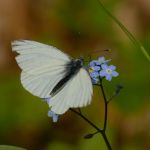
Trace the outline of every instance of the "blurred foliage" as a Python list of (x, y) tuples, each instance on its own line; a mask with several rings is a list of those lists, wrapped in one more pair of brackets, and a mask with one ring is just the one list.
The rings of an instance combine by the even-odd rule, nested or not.
[(12, 146), (2, 145), (0, 145), (0, 150), (25, 150), (25, 149)]
[[(0, 2), (0, 103), (0, 144), (4, 145), (15, 145), (26, 148), (30, 150), (77, 150), (106, 149), (105, 145), (101, 136), (97, 135), (88, 140), (83, 139), (84, 135), (95, 131), (80, 118), (69, 112), (62, 116), (57, 124), (53, 124), (47, 116), (48, 106), (38, 98), (33, 96), (22, 88), (20, 81), (20, 71), (16, 63), (10, 47), (10, 41), (17, 39), (29, 39), (53, 45), (63, 50), (68, 53), (73, 57), (77, 58), (83, 55), (87, 61), (89, 53), (94, 60), (103, 55), (108, 59), (112, 59), (112, 64), (117, 65), (117, 70), (121, 75), (117, 78), (113, 79), (112, 82), (105, 81), (105, 88), (108, 98), (114, 92), (116, 84), (121, 83), (124, 87), (120, 94), (109, 104), (109, 124), (107, 133), (111, 143), (115, 150), (146, 150), (150, 149), (150, 145), (149, 141), (150, 135), (150, 101), (149, 103), (150, 95), (150, 77), (149, 63), (141, 53), (132, 44), (120, 29), (99, 6), (96, 0), (78, 0), (74, 1), (66, 0), (36, 0), (12, 1), (6, 0)], [(119, 18), (123, 23), (143, 44), (146, 49), (150, 50), (150, 8), (149, 1), (143, 0), (128, 0), (126, 1), (113, 0), (109, 1), (105, 1), (103, 5)], [(103, 103), (102, 96), (98, 88), (95, 86), (93, 100), (91, 105), (83, 109), (83, 113), (96, 123), (101, 126), (103, 122)], [(92, 53), (96, 50), (102, 50), (112, 48), (112, 52), (106, 52)]]

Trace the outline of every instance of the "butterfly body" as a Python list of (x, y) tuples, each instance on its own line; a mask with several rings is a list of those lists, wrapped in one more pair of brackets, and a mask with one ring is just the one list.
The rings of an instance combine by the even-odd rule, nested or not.
[(51, 92), (50, 95), (54, 96), (58, 92), (65, 86), (65, 83), (66, 85), (68, 81), (75, 75), (77, 74), (80, 69), (81, 68), (83, 67), (83, 63), (82, 60), (78, 59), (74, 60), (72, 60), (68, 63), (66, 65), (66, 71), (65, 71), (66, 73), (63, 79), (58, 82), (58, 83)]
[(41, 98), (50, 98), (48, 104), (52, 111), (57, 114), (62, 114), (66, 112), (70, 108), (76, 108), (85, 106), (90, 104), (93, 91), (91, 79), (88, 72), (84, 69), (83, 64), (83, 59), (73, 59), (69, 56), (63, 52), (52, 46), (47, 45), (33, 41), (23, 40), (21, 41), (14, 41), (12, 44), (12, 50), (20, 54), (15, 58), (18, 64), (22, 70), (21, 77), (21, 82), (24, 88), (32, 94)]

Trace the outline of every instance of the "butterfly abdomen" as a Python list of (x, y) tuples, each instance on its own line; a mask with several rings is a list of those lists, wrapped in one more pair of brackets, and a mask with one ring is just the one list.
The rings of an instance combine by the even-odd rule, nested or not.
[(59, 92), (65, 85), (67, 82), (68, 81), (75, 75), (77, 74), (80, 69), (81, 68), (83, 67), (83, 63), (82, 60), (78, 59), (77, 60), (73, 60), (71, 61), (67, 64), (66, 65), (66, 70), (65, 70), (66, 72), (64, 78), (59, 81), (56, 86), (55, 86), (50, 94), (52, 96), (53, 96)]

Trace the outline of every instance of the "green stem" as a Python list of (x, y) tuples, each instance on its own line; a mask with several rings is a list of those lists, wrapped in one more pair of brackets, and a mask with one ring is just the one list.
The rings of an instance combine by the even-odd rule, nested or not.
[(105, 109), (104, 116), (104, 123), (103, 130), (106, 131), (107, 122), (108, 114), (108, 107), (107, 103), (108, 105), (106, 97), (103, 86), (101, 78), (100, 80), (101, 84), (100, 85), (103, 96), (104, 100), (104, 105)]
[(108, 150), (112, 150), (111, 146), (106, 135), (105, 131), (102, 131), (101, 133), (105, 142), (108, 149)]
[(79, 112), (71, 108), (70, 109), (70, 110), (79, 116), (83, 119), (93, 127), (97, 130), (97, 131), (102, 132), (102, 131), (103, 130), (98, 127), (88, 119), (82, 114)]
[(103, 129), (102, 129), (98, 127), (88, 119), (82, 114), (80, 109), (79, 108), (79, 112), (71, 108), (70, 109), (70, 110), (79, 116), (83, 119), (89, 124), (97, 130), (97, 132), (93, 133), (93, 135), (98, 133), (102, 133), (101, 134), (104, 140), (108, 150), (112, 150), (111, 146), (106, 135), (107, 120), (108, 116), (108, 104), (106, 96), (104, 90), (102, 82), (102, 80), (103, 79), (99, 78), (100, 80), (100, 84), (97, 84), (97, 87), (98, 85), (101, 89), (104, 100), (105, 111), (104, 114), (104, 122)]
[(131, 32), (129, 32), (127, 28), (113, 15), (109, 10), (104, 7), (103, 3), (99, 0), (98, 1), (99, 5), (110, 18), (119, 26), (126, 35), (132, 42), (136, 48), (141, 50), (145, 57), (150, 61), (150, 55), (149, 54), (141, 43), (141, 42), (137, 40)]

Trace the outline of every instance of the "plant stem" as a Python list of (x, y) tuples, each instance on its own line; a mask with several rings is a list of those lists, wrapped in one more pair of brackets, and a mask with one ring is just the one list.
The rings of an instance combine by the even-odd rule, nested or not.
[(112, 150), (111, 146), (106, 135), (105, 131), (103, 130), (101, 133), (105, 142), (108, 149), (108, 150)]
[(88, 119), (82, 114), (79, 112), (71, 108), (70, 109), (70, 110), (82, 118), (87, 122), (98, 131), (101, 132), (103, 132), (101, 131), (103, 130), (98, 127)]
[(102, 82), (102, 79), (100, 79), (100, 84), (97, 84), (97, 86), (100, 86), (104, 100), (105, 111), (104, 112), (104, 122), (103, 129), (102, 129), (98, 127), (92, 122), (88, 119), (82, 114), (80, 109), (79, 108), (79, 112), (71, 108), (70, 109), (70, 110), (79, 116), (83, 119), (94, 128), (98, 131), (93, 134), (97, 134), (98, 132), (101, 133), (102, 136), (104, 140), (108, 150), (112, 150), (111, 146), (106, 135), (107, 120), (108, 116), (108, 104), (104, 90)]
[(70, 109), (70, 110), (79, 116), (83, 119), (98, 131), (93, 134), (99, 133), (98, 132), (102, 134), (104, 140), (108, 149), (108, 150), (112, 150), (111, 146), (105, 133), (104, 129), (101, 129), (98, 127), (88, 119), (82, 114), (79, 112), (71, 108)]
[(104, 115), (104, 124), (103, 129), (101, 133), (107, 146), (108, 150), (112, 150), (111, 146), (106, 135), (106, 131), (108, 116), (108, 103), (104, 90), (103, 86), (102, 79), (100, 79), (100, 85), (102, 93), (104, 100), (104, 105), (105, 109), (104, 112), (105, 110)]
[(104, 123), (103, 130), (106, 131), (107, 123), (108, 110), (108, 106), (107, 103), (108, 105), (106, 97), (103, 86), (102, 81), (103, 80), (99, 80), (101, 81), (101, 84), (100, 85), (103, 96), (104, 100), (104, 105), (105, 109), (104, 116)]

